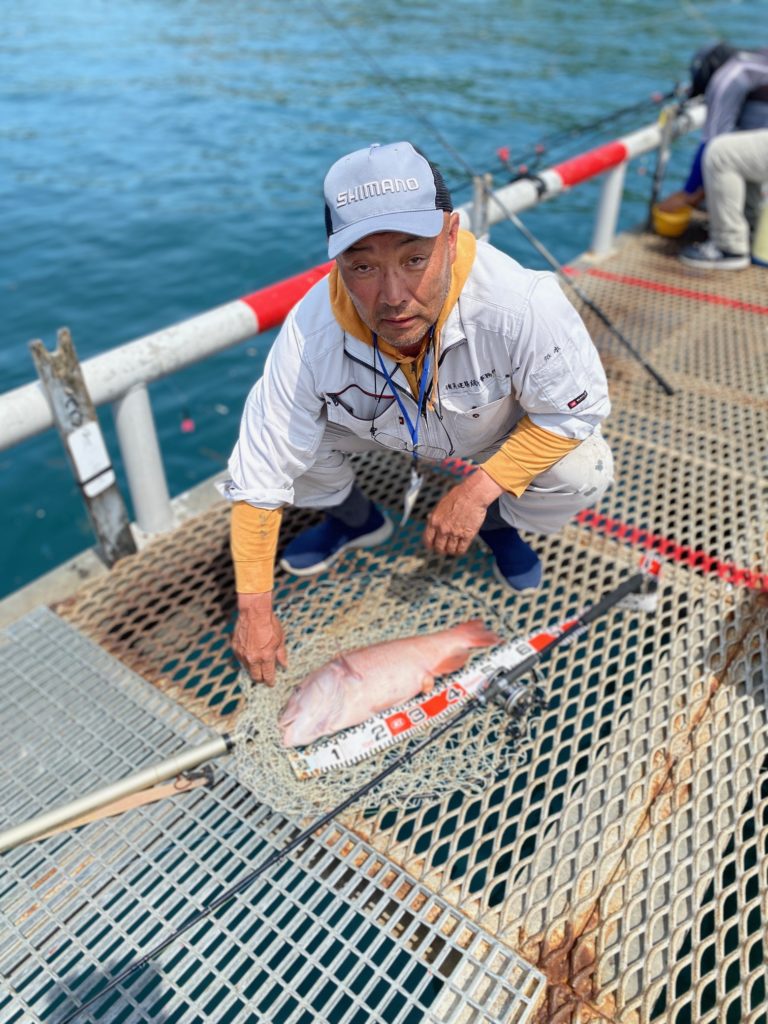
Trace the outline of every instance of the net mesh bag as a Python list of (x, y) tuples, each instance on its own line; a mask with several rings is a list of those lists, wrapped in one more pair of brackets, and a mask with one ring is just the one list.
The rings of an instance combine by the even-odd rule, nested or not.
[[(276, 607), (277, 615), (286, 626), (289, 669), (279, 673), (275, 687), (253, 684), (244, 671), (239, 682), (245, 694), (245, 706), (238, 719), (234, 733), (239, 778), (263, 799), (285, 814), (304, 818), (335, 807), (370, 782), (389, 765), (423, 741), (437, 726), (426, 726), (407, 739), (350, 766), (344, 766), (307, 779), (298, 779), (282, 744), (277, 720), (291, 692), (309, 673), (345, 651), (406, 637), (421, 636), (451, 627), (471, 619), (480, 619), (505, 640), (512, 638), (502, 612), (455, 583), (427, 571), (419, 558), (411, 558), (385, 573), (348, 571), (334, 579), (309, 582), (304, 590)], [(456, 791), (479, 792), (492, 777), (523, 755), (524, 739), (508, 737), (506, 714), (494, 706), (479, 707), (361, 797), (357, 807), (404, 807)], [(470, 659), (488, 652), (470, 651)]]

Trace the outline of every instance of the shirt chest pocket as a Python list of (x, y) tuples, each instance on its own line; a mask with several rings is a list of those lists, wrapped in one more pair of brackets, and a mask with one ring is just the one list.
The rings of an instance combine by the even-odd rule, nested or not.
[(339, 425), (355, 429), (354, 424), (359, 428), (362, 423), (370, 427), (373, 420), (385, 417), (396, 404), (394, 397), (390, 394), (377, 394), (362, 388), (358, 384), (347, 385), (341, 392), (325, 393), (326, 412), (328, 420)]
[(325, 408), (328, 421), (336, 426), (349, 431), (359, 437), (380, 440), (376, 435), (383, 435), (390, 438), (389, 447), (406, 449), (411, 441), (409, 429), (394, 397), (390, 395), (378, 395), (368, 393), (353, 385), (338, 393), (325, 393)]
[[(368, 401), (361, 401), (359, 393), (355, 396), (358, 400), (353, 407), (350, 400), (352, 388), (348, 388), (342, 393), (325, 393), (325, 406), (328, 422), (350, 431), (359, 437), (372, 439), (386, 448), (403, 451), (413, 451), (414, 440), (417, 445), (417, 452), (429, 461), (439, 461), (453, 453), (452, 440), (446, 433), (441, 419), (433, 410), (416, 418), (416, 402), (407, 396), (402, 396), (411, 419), (410, 425), (394, 397), (389, 395), (373, 396), (367, 396)], [(412, 429), (416, 430), (416, 438), (412, 434)]]
[(467, 456), (475, 454), (492, 445), (497, 441), (506, 437), (523, 414), (521, 407), (511, 392), (511, 381), (507, 378), (495, 378), (485, 386), (449, 393), (444, 399), (442, 405), (445, 427), (452, 438), (457, 454)]

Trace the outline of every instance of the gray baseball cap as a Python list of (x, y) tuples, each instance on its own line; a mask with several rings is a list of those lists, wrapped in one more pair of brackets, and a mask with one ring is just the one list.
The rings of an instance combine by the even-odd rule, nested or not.
[(421, 237), (435, 237), (441, 232), (444, 222), (443, 213), (453, 209), (450, 195), (438, 170), (407, 141), (385, 145), (375, 144), (340, 158), (328, 171), (324, 184), (329, 258), (333, 258), (367, 235), (382, 231), (398, 231)]

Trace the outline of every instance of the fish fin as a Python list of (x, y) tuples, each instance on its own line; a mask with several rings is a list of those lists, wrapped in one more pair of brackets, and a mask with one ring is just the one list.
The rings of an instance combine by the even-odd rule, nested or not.
[(501, 642), (501, 637), (493, 631), (487, 628), (481, 619), (472, 619), (454, 627), (455, 635), (459, 636), (469, 647), (485, 647), (492, 646)]
[(376, 715), (389, 709), (395, 705), (392, 700), (383, 700), (377, 703), (371, 703), (370, 715), (368, 717), (372, 715)]
[(438, 676), (450, 673), (461, 669), (466, 663), (469, 657), (469, 650), (467, 649), (457, 652), (446, 655), (442, 660), (432, 667), (432, 676)]
[(335, 657), (334, 661), (343, 672), (344, 673), (356, 680), (362, 681), (364, 677), (355, 669), (353, 665), (343, 653)]
[(421, 693), (425, 694), (431, 692), (435, 684), (435, 675), (426, 672), (421, 681)]
[[(399, 702), (390, 698), (386, 698), (376, 703), (371, 704), (371, 714), (378, 714), (391, 708)], [(435, 684), (435, 674), (429, 672), (425, 672), (420, 682), (420, 687), (418, 693), (427, 693), (431, 691)]]

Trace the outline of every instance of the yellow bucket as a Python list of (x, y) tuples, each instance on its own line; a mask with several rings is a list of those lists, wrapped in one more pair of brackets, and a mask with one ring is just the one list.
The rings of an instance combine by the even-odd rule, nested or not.
[(680, 236), (687, 228), (691, 218), (692, 207), (685, 205), (674, 211), (661, 211), (656, 203), (652, 209), (652, 220), (655, 232), (661, 236), (672, 238)]

